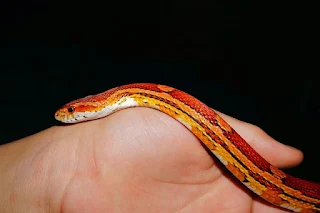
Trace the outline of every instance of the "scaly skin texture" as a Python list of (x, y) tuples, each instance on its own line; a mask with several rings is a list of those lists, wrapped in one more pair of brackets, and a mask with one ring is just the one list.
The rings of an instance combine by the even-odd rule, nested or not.
[(265, 200), (273, 204), (290, 210), (295, 212), (310, 213), (320, 213), (320, 185), (316, 183), (304, 180), (291, 176), (276, 168), (268, 162), (261, 156), (227, 123), (212, 109), (192, 96), (184, 92), (168, 86), (155, 84), (143, 83), (125, 85), (114, 88), (102, 93), (73, 101), (63, 106), (56, 112), (55, 116), (57, 120), (67, 123), (74, 123), (101, 118), (122, 109), (139, 106), (153, 108), (161, 111), (176, 119), (188, 128), (213, 153), (234, 176), (252, 191)]

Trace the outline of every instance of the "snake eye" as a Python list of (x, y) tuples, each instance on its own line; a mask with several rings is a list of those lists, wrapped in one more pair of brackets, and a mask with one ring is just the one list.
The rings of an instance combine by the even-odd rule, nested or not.
[(67, 111), (71, 113), (75, 110), (74, 109), (73, 107), (70, 107), (66, 110), (69, 110)]

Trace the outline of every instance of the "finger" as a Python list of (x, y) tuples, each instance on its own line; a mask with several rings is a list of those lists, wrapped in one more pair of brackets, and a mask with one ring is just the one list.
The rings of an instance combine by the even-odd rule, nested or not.
[(287, 168), (295, 166), (301, 163), (303, 159), (303, 153), (299, 150), (293, 147), (280, 143), (271, 137), (257, 126), (244, 122), (224, 114), (216, 110), (215, 110), (218, 114), (238, 132), (257, 152), (268, 161), (275, 166), (282, 168)]

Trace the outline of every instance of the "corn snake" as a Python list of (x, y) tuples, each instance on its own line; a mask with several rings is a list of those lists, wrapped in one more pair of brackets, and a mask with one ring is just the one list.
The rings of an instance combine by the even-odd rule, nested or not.
[(253, 192), (265, 200), (275, 205), (295, 212), (310, 213), (320, 213), (320, 185), (316, 183), (297, 178), (285, 173), (272, 165), (261, 156), (226, 122), (211, 108), (192, 96), (182, 91), (168, 86), (148, 83), (138, 83), (125, 85), (111, 89), (99, 94), (85, 97), (68, 103), (61, 107), (55, 114), (55, 118), (60, 121), (66, 123), (76, 123), (89, 120), (99, 119), (119, 110), (137, 106), (153, 108), (161, 111), (177, 120), (189, 129), (221, 162), (234, 176)]

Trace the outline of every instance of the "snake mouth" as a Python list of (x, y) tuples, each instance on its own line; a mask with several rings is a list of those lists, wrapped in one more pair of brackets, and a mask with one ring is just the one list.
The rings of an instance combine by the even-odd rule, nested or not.
[(61, 110), (61, 109), (57, 111), (56, 110), (55, 116), (54, 114), (55, 119), (62, 122), (66, 122), (67, 119), (68, 121), (68, 117), (69, 117), (67, 112), (64, 111), (66, 110)]
[(57, 111), (54, 116), (56, 120), (57, 120), (64, 123), (76, 123), (88, 120), (92, 120), (95, 119), (100, 115), (101, 111), (95, 112), (97, 111), (91, 112), (74, 112), (70, 113), (68, 109), (61, 109)]
[(56, 112), (55, 115), (55, 119), (59, 121), (62, 121), (62, 123), (65, 118), (65, 115), (58, 112)]

